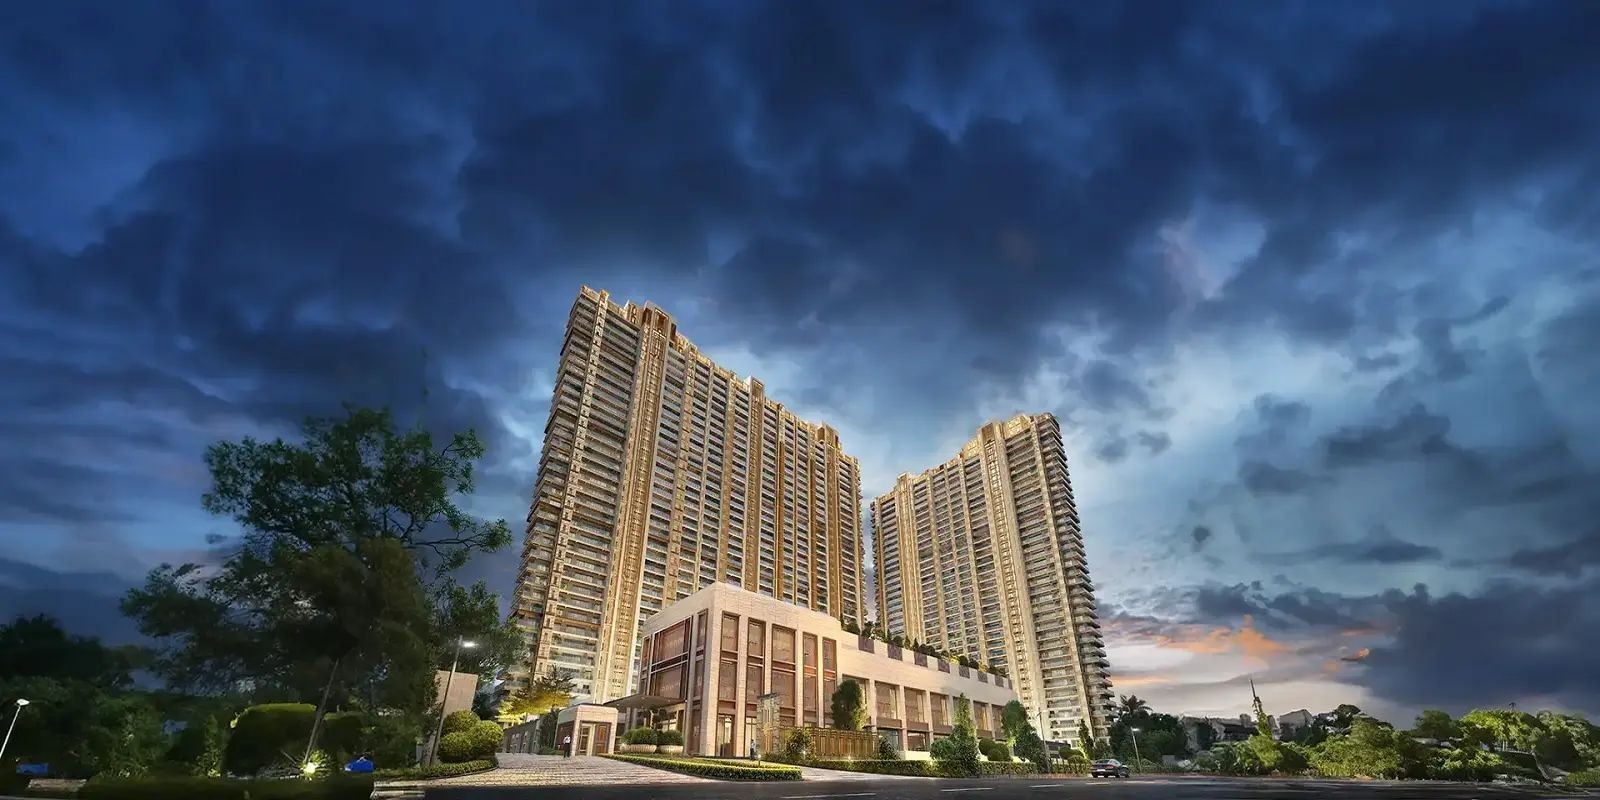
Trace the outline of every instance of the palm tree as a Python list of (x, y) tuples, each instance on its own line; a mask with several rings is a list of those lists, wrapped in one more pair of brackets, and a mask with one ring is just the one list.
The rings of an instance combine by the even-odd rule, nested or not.
[(1150, 709), (1149, 703), (1135, 695), (1121, 695), (1117, 709), (1118, 716), (1123, 717), (1148, 713)]

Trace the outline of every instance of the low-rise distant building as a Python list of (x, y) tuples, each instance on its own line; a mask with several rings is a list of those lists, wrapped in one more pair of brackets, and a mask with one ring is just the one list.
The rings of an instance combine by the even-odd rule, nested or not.
[[(1257, 732), (1256, 724), (1249, 715), (1242, 714), (1238, 717), (1208, 717), (1180, 716), (1179, 721), (1186, 735), (1186, 745), (1191, 752), (1200, 752), (1209, 749), (1211, 745), (1222, 742), (1239, 742), (1246, 741)], [(1207, 736), (1200, 733), (1201, 728), (1208, 728), (1211, 734)]]
[(628, 713), (630, 722), (683, 732), (685, 754), (728, 757), (746, 755), (758, 736), (758, 712), (763, 696), (776, 696), (777, 728), (831, 725), (831, 696), (842, 681), (851, 680), (863, 687), (867, 729), (892, 740), (910, 757), (925, 756), (932, 742), (952, 732), (954, 698), (964, 695), (970, 700), (978, 737), (998, 736), (1001, 708), (1016, 697), (1011, 680), (846, 631), (835, 617), (726, 584), (712, 584), (663, 609), (644, 623), (638, 693), (606, 704)]
[(1302, 709), (1284, 714), (1275, 719), (1274, 730), (1276, 730), (1280, 739), (1285, 740), (1293, 739), (1316, 723), (1318, 716), (1306, 710)]

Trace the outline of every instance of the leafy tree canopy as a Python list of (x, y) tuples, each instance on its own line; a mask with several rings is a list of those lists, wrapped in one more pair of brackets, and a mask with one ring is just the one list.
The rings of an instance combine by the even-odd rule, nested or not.
[(94, 638), (68, 635), (56, 619), (40, 614), (33, 617), (18, 617), (10, 623), (0, 627), (0, 680), (28, 677), (44, 677), (88, 682), (107, 687), (124, 687), (131, 684), (133, 671), (145, 655), (137, 648), (110, 648)]
[(571, 703), (575, 689), (575, 680), (551, 667), (544, 673), (532, 679), (527, 687), (519, 690), (503, 702), (499, 713), (503, 717), (519, 719), (527, 715), (539, 715), (565, 707)]
[(1459, 727), (1449, 714), (1441, 710), (1435, 709), (1426, 709), (1416, 719), (1411, 733), (1418, 737), (1440, 740), (1452, 740), (1458, 737), (1460, 733)]
[(162, 565), (124, 599), (123, 610), (163, 646), (154, 666), (175, 688), (215, 691), (245, 683), (261, 695), (277, 693), (293, 700), (313, 697), (331, 674), (345, 695), (357, 697), (371, 707), (418, 708), (432, 693), (432, 668), (460, 619), (481, 617), (485, 589), (455, 589), (448, 576), (475, 551), (497, 549), (511, 539), (505, 521), (483, 522), (462, 511), (453, 497), (473, 491), (473, 470), (484, 449), (473, 431), (457, 434), (440, 447), (421, 426), (398, 431), (389, 412), (351, 407), (344, 418), (306, 421), (301, 442), (243, 440), (214, 444), (205, 454), (213, 484), (202, 500), (210, 512), (236, 520), (244, 535), (218, 567)]
[(861, 687), (855, 681), (845, 680), (840, 683), (831, 697), (831, 705), (832, 727), (839, 730), (854, 731), (861, 729), (866, 719), (865, 698)]
[(1024, 729), (1031, 729), (1031, 725), (1026, 708), (1018, 700), (1011, 700), (1003, 707), (1001, 713), (1001, 730), (1008, 744), (1014, 746), (1017, 742)]

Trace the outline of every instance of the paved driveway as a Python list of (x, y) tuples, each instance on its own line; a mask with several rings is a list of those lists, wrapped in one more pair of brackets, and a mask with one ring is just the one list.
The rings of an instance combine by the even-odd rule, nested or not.
[(502, 753), (497, 755), (500, 768), (477, 774), (427, 782), (428, 788), (450, 786), (544, 786), (655, 784), (708, 783), (708, 779), (700, 778), (595, 756), (578, 756), (567, 758), (561, 756)]

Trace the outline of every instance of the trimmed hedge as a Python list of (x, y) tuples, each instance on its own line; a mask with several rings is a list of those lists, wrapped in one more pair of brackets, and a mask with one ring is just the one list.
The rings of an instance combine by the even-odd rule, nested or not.
[(989, 739), (979, 739), (978, 744), (978, 749), (990, 762), (1010, 763), (1012, 759), (1012, 753), (1007, 743)]
[(235, 719), (223, 753), (223, 768), (227, 773), (251, 775), (286, 760), (283, 753), (296, 752), (303, 748), (312, 728), (316, 707), (305, 703), (272, 703), (246, 707)]
[(431, 766), (425, 766), (377, 770), (373, 775), (374, 779), (380, 781), (401, 781), (426, 780), (460, 776), (489, 770), (496, 767), (497, 763), (489, 758), (458, 763), (444, 763)]
[(438, 752), (440, 760), (449, 763), (462, 763), (490, 758), (498, 749), (503, 739), (503, 730), (496, 722), (479, 720), (463, 730), (445, 734), (439, 741)]
[(372, 793), (373, 781), (369, 776), (342, 776), (317, 780), (291, 779), (246, 779), (176, 777), (91, 780), (79, 790), (78, 797), (84, 800), (171, 800), (176, 797), (185, 800), (367, 800)]
[(1032, 775), (1039, 774), (1037, 765), (1025, 762), (994, 762), (979, 762), (980, 775)]
[(827, 769), (881, 774), (923, 777), (933, 777), (938, 774), (933, 761), (868, 759), (823, 759), (808, 762), (809, 766)]
[(641, 726), (629, 730), (625, 733), (623, 739), (624, 743), (632, 745), (658, 745), (658, 733), (653, 727)]
[(793, 766), (769, 764), (760, 766), (732, 761), (708, 760), (628, 754), (613, 754), (604, 756), (615, 760), (702, 777), (727, 780), (764, 781), (801, 780), (800, 769)]
[(676, 730), (662, 730), (657, 732), (656, 744), (667, 746), (682, 746), (684, 743), (684, 738), (681, 732)]

